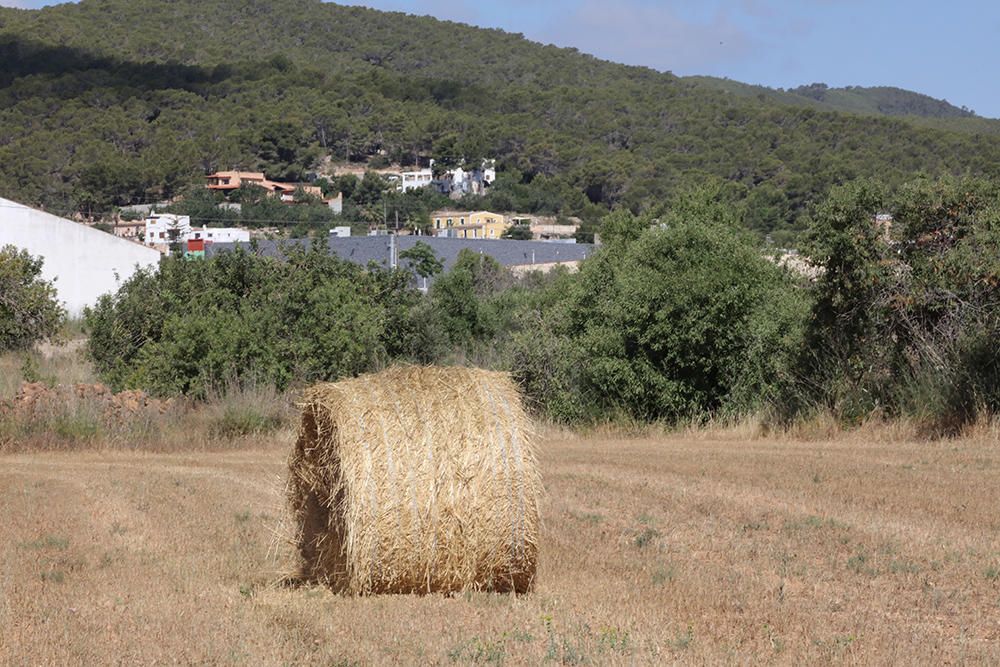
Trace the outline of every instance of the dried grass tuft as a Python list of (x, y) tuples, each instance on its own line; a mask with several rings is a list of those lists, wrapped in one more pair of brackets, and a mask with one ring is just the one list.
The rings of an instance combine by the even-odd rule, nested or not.
[(354, 379), (314, 386), (304, 392), (300, 432), (290, 463), (289, 497), (296, 520), (303, 578), (349, 594), (455, 592), (469, 589), (520, 593), (530, 590), (536, 571), (541, 483), (530, 422), (524, 411), (518, 390), (507, 374), (476, 369), (402, 366)]

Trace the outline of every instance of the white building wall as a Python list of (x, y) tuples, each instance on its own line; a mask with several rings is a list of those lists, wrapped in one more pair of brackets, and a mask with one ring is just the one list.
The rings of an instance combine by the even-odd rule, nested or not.
[(190, 217), (171, 214), (153, 214), (146, 221), (144, 242), (148, 245), (155, 246), (164, 246), (171, 243), (171, 233), (176, 229), (176, 242), (183, 243), (193, 239), (205, 241), (209, 243), (218, 242), (250, 242), (250, 231), (240, 228), (212, 228), (206, 227), (196, 228), (191, 226)]
[(191, 231), (190, 216), (181, 216), (173, 214), (153, 214), (149, 215), (146, 221), (144, 240), (145, 245), (166, 245), (172, 242), (171, 234), (175, 229), (177, 241), (183, 241), (187, 239)]
[(81, 315), (84, 307), (95, 305), (100, 295), (114, 291), (140, 267), (157, 267), (161, 254), (156, 250), (44, 212), (0, 197), (0, 246), (9, 244), (43, 258), (42, 277), (54, 282), (58, 297), (72, 317)]
[(416, 171), (394, 172), (383, 172), (382, 175), (395, 185), (397, 191), (404, 192), (430, 186), (433, 181), (433, 173), (431, 168), (426, 168)]
[(192, 228), (185, 234), (181, 240), (185, 242), (189, 240), (196, 239), (204, 240), (208, 243), (231, 243), (235, 242), (248, 243), (250, 240), (250, 234), (249, 230), (238, 228), (212, 228), (204, 227), (202, 228)]
[(328, 200), (327, 204), (330, 210), (335, 214), (342, 214), (343, 210), (343, 193), (338, 193), (336, 197)]

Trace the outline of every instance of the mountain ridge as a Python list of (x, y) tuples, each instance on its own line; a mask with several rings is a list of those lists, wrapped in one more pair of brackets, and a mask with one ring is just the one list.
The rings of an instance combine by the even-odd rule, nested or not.
[(781, 104), (806, 107), (820, 111), (829, 111), (899, 118), (909, 121), (919, 126), (969, 133), (1000, 134), (1000, 119), (978, 116), (974, 111), (922, 93), (892, 86), (850, 86), (835, 88), (820, 84), (811, 84), (788, 89), (774, 88), (722, 78), (703, 76), (689, 76), (682, 79), (704, 87), (744, 98), (768, 99)]
[(519, 35), (421, 17), (307, 0), (279, 3), (250, 0), (220, 1), (86, 0), (39, 10), (0, 10), (0, 136), (0, 189), (31, 202), (101, 213), (114, 206), (171, 196), (216, 168), (249, 168), (291, 178), (303, 176), (324, 153), (358, 161), (380, 156), (401, 164), (452, 163), (497, 157), (502, 177), (483, 205), (596, 219), (614, 207), (653, 211), (684, 187), (715, 182), (728, 196), (752, 204), (748, 226), (762, 234), (800, 229), (810, 206), (837, 182), (874, 175), (893, 186), (920, 173), (1000, 175), (1000, 139), (983, 130), (936, 127), (932, 123), (977, 123), (979, 118), (929, 119), (839, 112), (811, 102), (791, 104), (768, 95), (740, 94), (647, 68), (614, 64), (570, 49), (530, 42)]

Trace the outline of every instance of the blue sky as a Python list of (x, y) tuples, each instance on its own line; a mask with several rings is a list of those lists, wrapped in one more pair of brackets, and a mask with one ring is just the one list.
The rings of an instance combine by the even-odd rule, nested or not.
[[(983, 116), (1000, 117), (1000, 87), (993, 82), (994, 68), (1000, 61), (1000, 2), (980, 0), (954, 0), (947, 2), (924, 0), (619, 0), (604, 2), (597, 0), (500, 0), (345, 0), (347, 4), (425, 15), (521, 33), (530, 39), (578, 49), (614, 61), (648, 66), (682, 75), (706, 74), (775, 87), (788, 87), (820, 81), (832, 85), (895, 85), (967, 106)], [(47, 3), (34, 0), (0, 0), (0, 4), (34, 8)]]

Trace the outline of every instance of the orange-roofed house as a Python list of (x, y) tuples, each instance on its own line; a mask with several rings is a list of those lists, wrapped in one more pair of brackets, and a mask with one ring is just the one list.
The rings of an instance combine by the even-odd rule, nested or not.
[(313, 185), (276, 182), (266, 178), (263, 172), (220, 171), (206, 177), (208, 189), (215, 191), (230, 192), (238, 189), (245, 184), (253, 185), (264, 189), (284, 202), (291, 204), (296, 203), (295, 192), (300, 189), (306, 194), (322, 200), (336, 213), (340, 213), (342, 209), (342, 194), (334, 199), (325, 199), (321, 188)]
[(207, 187), (212, 190), (225, 191), (229, 191), (239, 189), (243, 183), (246, 183), (263, 186), (266, 181), (264, 174), (260, 172), (221, 171), (207, 176)]

